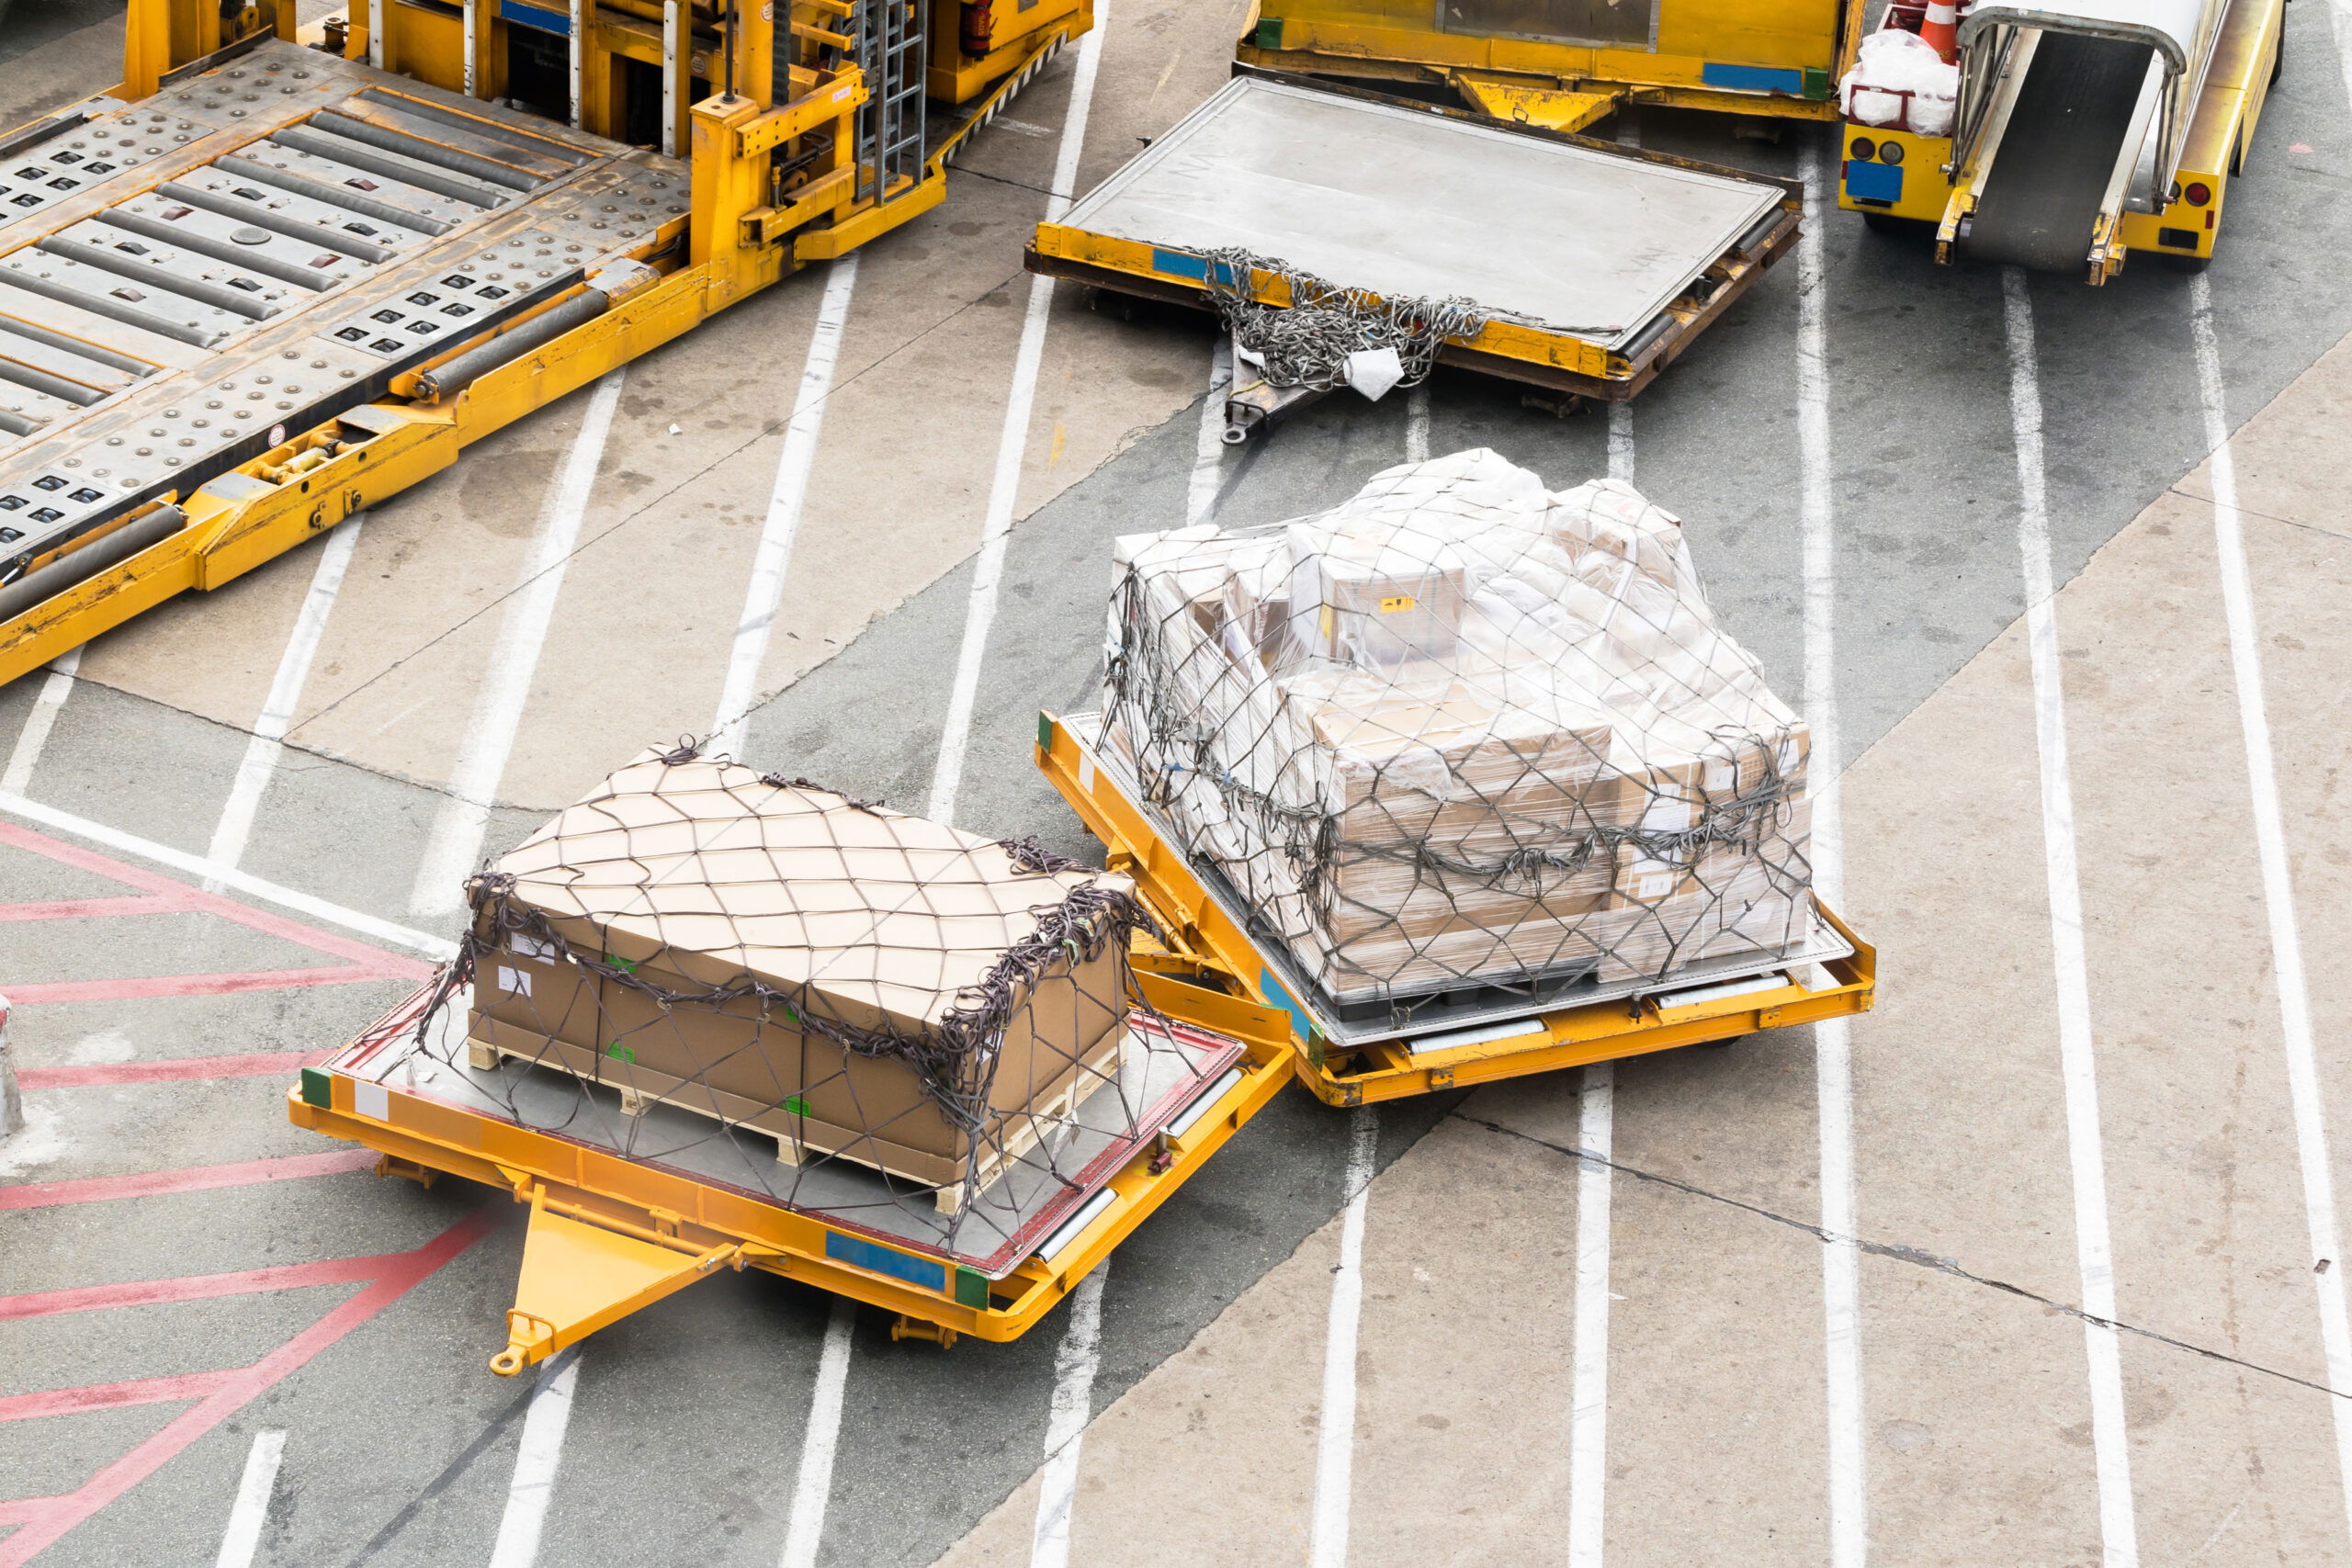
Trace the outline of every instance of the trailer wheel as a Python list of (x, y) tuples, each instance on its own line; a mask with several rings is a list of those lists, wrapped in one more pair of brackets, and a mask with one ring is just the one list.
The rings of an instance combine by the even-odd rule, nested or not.
[(1887, 212), (1866, 209), (1862, 213), (1864, 224), (1872, 232), (1896, 238), (1916, 239), (1922, 238), (1931, 231), (1931, 227), (1927, 220), (1902, 217)]

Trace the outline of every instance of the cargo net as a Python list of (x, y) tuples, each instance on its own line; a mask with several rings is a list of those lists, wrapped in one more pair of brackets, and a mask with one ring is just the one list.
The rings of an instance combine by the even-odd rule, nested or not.
[(1230, 1042), (1172, 1023), (1147, 1004), (1129, 964), (1130, 939), (1150, 924), (1125, 879), (1080, 867), (1026, 840), (994, 841), (808, 784), (699, 756), (689, 745), (641, 756), (468, 884), (472, 916), (456, 960), (439, 976), (410, 1039), (413, 1047), (511, 1120), (815, 1209), (882, 1234), (985, 1257), (1038, 1231), (1238, 1052)]
[[(1206, 294), (1246, 359), (1255, 364), (1270, 386), (1327, 391), (1340, 385), (1355, 386), (1375, 399), (1393, 388), (1416, 386), (1431, 374), (1439, 349), (1449, 340), (1467, 343), (1483, 330), (1487, 317), (1468, 299), (1380, 298), (1363, 290), (1338, 285), (1282, 261), (1237, 247), (1203, 252)], [(1281, 283), (1290, 302), (1280, 307), (1260, 302), (1256, 296), (1261, 277)]]
[(1119, 539), (1108, 633), (1102, 750), (1199, 864), (1227, 883), (1256, 928), (1345, 1019), (1398, 1020), (1434, 998), (1499, 987), (1514, 996), (1552, 995), (1576, 985), (1660, 980), (1685, 971), (1759, 972), (1810, 932), (1806, 726), (1768, 690), (1752, 658), (1714, 623), (1677, 520), (1615, 479), (1551, 494), (1537, 477), (1483, 449), (1386, 470), (1335, 511), (1264, 528), (1197, 527)]

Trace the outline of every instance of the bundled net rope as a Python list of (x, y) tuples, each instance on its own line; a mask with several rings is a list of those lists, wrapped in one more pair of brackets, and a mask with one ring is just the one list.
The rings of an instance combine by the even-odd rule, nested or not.
[(1768, 690), (1753, 660), (1715, 624), (1676, 519), (1613, 479), (1557, 492), (1491, 452), (1479, 450), (1385, 471), (1335, 511), (1261, 529), (1193, 528), (1120, 539), (1108, 634), (1103, 748), (1186, 847), (1229, 883), (1260, 928), (1347, 1017), (1395, 1015), (1434, 996), (1499, 985), (1528, 994), (1756, 964), (1800, 946), (1810, 930), (1806, 726)]
[(457, 958), (438, 977), (409, 1044), (488, 1095), (509, 1118), (885, 1225), (894, 1233), (982, 1253), (1012, 1236), (1112, 1143), (1140, 1136), (1219, 1048), (1159, 1017), (1144, 999), (1128, 961), (1130, 940), (1151, 924), (1125, 880), (1083, 867), (1027, 840), (989, 840), (810, 784), (702, 757), (690, 743), (643, 754), (467, 886), (473, 916)]
[[(1237, 247), (1204, 251), (1208, 299), (1242, 347), (1262, 361), (1266, 380), (1277, 389), (1305, 386), (1326, 391), (1343, 383), (1347, 356), (1365, 350), (1394, 349), (1405, 373), (1397, 386), (1413, 387), (1431, 374), (1438, 351), (1448, 339), (1468, 342), (1483, 330), (1487, 319), (1475, 302), (1464, 298), (1381, 299), (1364, 290), (1340, 286), (1285, 263)], [(1253, 296), (1253, 274), (1268, 275), (1287, 284), (1291, 304), (1286, 309), (1260, 303)]]

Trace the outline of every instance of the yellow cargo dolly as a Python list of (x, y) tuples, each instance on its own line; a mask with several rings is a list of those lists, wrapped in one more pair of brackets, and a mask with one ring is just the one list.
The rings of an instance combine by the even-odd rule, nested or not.
[(1837, 120), (1837, 85), (1858, 49), (1866, 6), (1857, 0), (1261, 0), (1236, 54), (1246, 64), (1346, 79), (1448, 86), (1487, 115), (1565, 131), (1582, 130), (1629, 102), (1764, 118)]
[[(1092, 22), (1091, 0), (1045, 0), (936, 41), (924, 73), (925, 27), (958, 10), (894, 0), (369, 0), (298, 31), (295, 0), (130, 0), (123, 82), (110, 92), (0, 137), (0, 684), (183, 592), (217, 588), (453, 463), (463, 447), (672, 339), (804, 265), (839, 256), (939, 205), (960, 141)], [(925, 86), (955, 96), (960, 120), (928, 123)]]
[[(466, 1090), (478, 1076), (446, 1061), (398, 1055), (414, 1033), (432, 987), (420, 990), (288, 1089), (286, 1106), (292, 1123), (378, 1151), (377, 1173), (432, 1183), (445, 1173), (508, 1192), (531, 1213), (507, 1344), (491, 1361), (492, 1371), (508, 1376), (722, 1268), (765, 1269), (897, 1314), (892, 1335), (950, 1346), (961, 1336), (1007, 1342), (1026, 1332), (1283, 1088), (1292, 1072), (1288, 1025), (1277, 1011), (1221, 992), (1216, 976), (1173, 954), (1137, 954), (1136, 971), (1146, 999), (1204, 1053), (1204, 1067), (1089, 1160), (1073, 1188), (1037, 1208), (989, 1258), (920, 1243), (882, 1224), (870, 1204), (850, 1210), (785, 1201), (670, 1158), (631, 1157), (581, 1133), (550, 1131), (495, 1113)], [(543, 1068), (503, 1063), (491, 1071), (558, 1079), (571, 1093), (578, 1083)]]
[[(1156, 821), (1114, 763), (1098, 758), (1091, 748), (1097, 716), (1039, 714), (1036, 763), (1105, 849), (1107, 868), (1131, 876), (1178, 959), (1216, 976), (1234, 993), (1279, 1008), (1290, 1021), (1296, 1075), (1323, 1102), (1355, 1106), (1697, 1044), (1725, 1042), (1748, 1033), (1861, 1013), (1875, 998), (1875, 953), (1824, 906), (1815, 909), (1829, 936), (1817, 959), (1806, 953), (1719, 979), (1679, 978), (1649, 989), (1565, 1007), (1503, 1006), (1501, 1021), (1438, 1021), (1414, 1030), (1383, 1030), (1368, 1040), (1335, 1022), (1294, 973), (1287, 984), (1275, 973), (1286, 961), (1252, 942), (1237, 900), (1211, 884)], [(1800, 977), (1816, 962), (1832, 983), (1815, 987)]]

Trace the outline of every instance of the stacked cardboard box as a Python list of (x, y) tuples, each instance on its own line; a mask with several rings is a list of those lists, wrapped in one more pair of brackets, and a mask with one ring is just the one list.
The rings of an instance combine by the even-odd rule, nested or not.
[(1192, 529), (1119, 540), (1105, 698), (1105, 745), (1195, 852), (1216, 866), (1330, 998), (1346, 1004), (1539, 976), (1657, 976), (1706, 959), (1778, 954), (1803, 939), (1809, 908), (1805, 726), (1767, 690), (1752, 660), (1714, 624), (1675, 519), (1613, 480), (1553, 495), (1532, 476), (1482, 450), (1387, 471), (1331, 513), (1264, 530)]
[(1019, 1156), (1039, 1137), (1037, 1112), (1063, 1108), (1115, 1072), (1126, 1004), (1129, 884), (1097, 872), (1029, 870), (1038, 863), (973, 834), (729, 763), (647, 753), (531, 836), (475, 884), (473, 1038), (477, 1058), (521, 1057), (620, 1089), (626, 1108), (654, 1100), (773, 1133), (786, 1160), (831, 1154), (947, 1190)]

